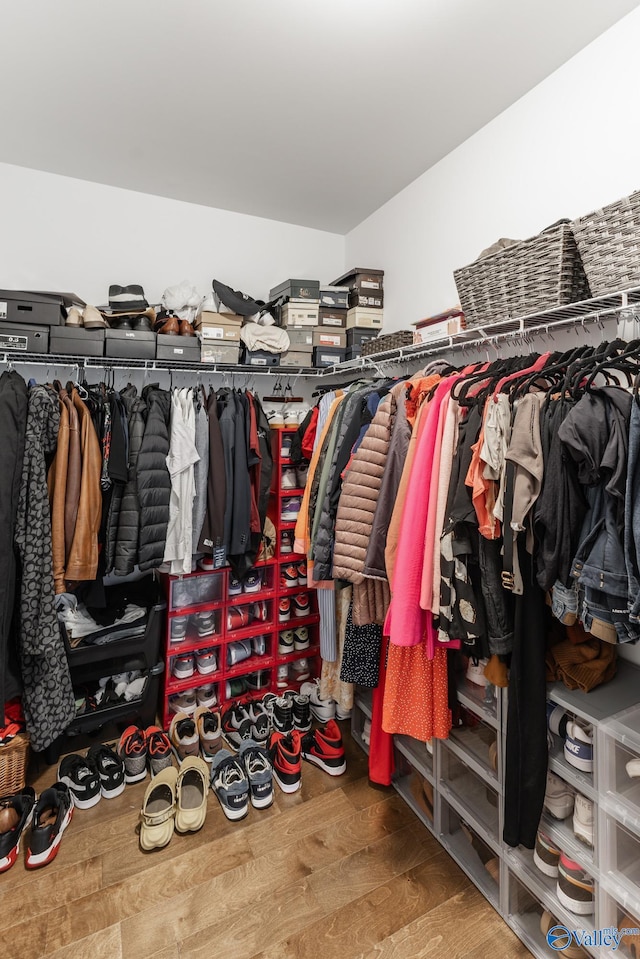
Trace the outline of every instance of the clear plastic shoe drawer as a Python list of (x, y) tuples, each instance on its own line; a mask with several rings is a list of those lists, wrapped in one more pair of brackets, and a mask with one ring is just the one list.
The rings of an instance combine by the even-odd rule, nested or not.
[(462, 816), (466, 816), (469, 822), (484, 839), (495, 844), (499, 842), (499, 812), (500, 796), (496, 790), (468, 767), (447, 747), (447, 742), (443, 740), (439, 743), (440, 749), (440, 780), (439, 785), (443, 795), (447, 800)]
[(636, 830), (640, 833), (640, 706), (634, 706), (601, 723), (598, 730), (598, 772), (600, 793), (611, 810), (635, 825)]

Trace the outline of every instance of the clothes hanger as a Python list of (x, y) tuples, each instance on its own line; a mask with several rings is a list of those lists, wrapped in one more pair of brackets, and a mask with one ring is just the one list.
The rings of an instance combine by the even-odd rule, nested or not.
[[(584, 391), (590, 391), (594, 386), (594, 380), (601, 373), (606, 373), (607, 369), (612, 367), (618, 371), (636, 374), (638, 367), (637, 363), (629, 363), (629, 360), (640, 360), (640, 340), (635, 340), (627, 344), (621, 340), (614, 340), (611, 346), (622, 344), (621, 351), (608, 349), (603, 360), (594, 367), (586, 381)], [(634, 381), (628, 381), (630, 385)]]

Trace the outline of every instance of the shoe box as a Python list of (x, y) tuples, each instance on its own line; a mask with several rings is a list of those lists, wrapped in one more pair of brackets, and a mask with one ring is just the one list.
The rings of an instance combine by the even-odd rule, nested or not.
[(365, 309), (357, 307), (348, 310), (347, 315), (346, 326), (347, 330), (354, 328), (382, 330), (383, 325), (383, 309)]
[(332, 309), (347, 309), (349, 305), (348, 301), (349, 297), (349, 287), (345, 286), (326, 286), (321, 288), (319, 293), (320, 307)]
[(347, 348), (356, 348), (360, 351), (363, 344), (378, 337), (378, 333), (368, 328), (364, 328), (352, 327), (346, 331), (346, 344)]
[(179, 360), (191, 362), (200, 362), (201, 356), (200, 342), (198, 337), (162, 334), (157, 334), (156, 349), (156, 358), (164, 360)]
[(350, 290), (356, 290), (363, 293), (382, 292), (383, 288), (383, 283), (384, 271), (375, 269), (353, 268), (332, 282), (332, 286), (346, 286)]
[(105, 329), (86, 329), (82, 327), (72, 327), (62, 326), (60, 327), (51, 327), (49, 335), (49, 353), (54, 354), (85, 356), (103, 356), (105, 347)]
[(239, 342), (227, 342), (220, 340), (215, 340), (203, 339), (201, 343), (201, 362), (233, 365), (237, 365), (239, 361), (240, 350), (240, 346)]
[(0, 290), (0, 322), (46, 326), (60, 326), (64, 324), (66, 317), (66, 306), (70, 307), (75, 303), (81, 307), (85, 304), (74, 294)]
[(263, 350), (250, 350), (244, 347), (241, 356), (241, 363), (245, 365), (265, 367), (272, 367), (280, 365), (281, 354), (274, 353)]
[(319, 310), (319, 326), (338, 328), (345, 328), (346, 324), (347, 309), (327, 308), (321, 306)]
[(128, 330), (118, 330), (108, 329), (105, 333), (105, 356), (116, 358), (156, 359), (156, 336), (155, 332)]
[(332, 328), (326, 329), (322, 327), (318, 327), (313, 332), (313, 347), (334, 347), (339, 349), (343, 349), (347, 347), (346, 332)]
[(377, 292), (354, 290), (349, 292), (349, 300), (348, 304), (349, 308), (360, 307), (366, 309), (382, 309), (384, 304), (384, 295), (382, 291)]
[(30, 353), (49, 353), (49, 326), (33, 326), (20, 323), (0, 322), (0, 352), (11, 351)]
[(297, 328), (314, 327), (318, 326), (319, 322), (319, 307), (317, 302), (313, 303), (305, 304), (297, 302), (290, 302), (281, 307), (281, 325), (284, 327), (293, 327)]
[(310, 328), (304, 329), (289, 329), (287, 332), (289, 337), (291, 350), (296, 351), (311, 352), (314, 344), (313, 339), (315, 330)]
[(355, 359), (360, 358), (361, 354), (361, 346), (354, 346), (352, 347), (347, 347), (345, 353), (345, 359), (348, 361)]
[(294, 351), (290, 350), (285, 354), (282, 355), (282, 361), (284, 365), (298, 368), (303, 367), (313, 367), (313, 351), (310, 347), (308, 351)]
[(346, 349), (334, 347), (328, 347), (316, 346), (313, 351), (313, 363), (314, 367), (327, 367), (344, 362), (346, 358)]
[(242, 318), (233, 314), (203, 312), (194, 325), (203, 339), (235, 343), (240, 343), (240, 331)]
[(294, 279), (287, 279), (270, 290), (269, 297), (271, 300), (281, 296), (290, 299), (312, 300), (319, 301), (320, 283), (316, 280)]

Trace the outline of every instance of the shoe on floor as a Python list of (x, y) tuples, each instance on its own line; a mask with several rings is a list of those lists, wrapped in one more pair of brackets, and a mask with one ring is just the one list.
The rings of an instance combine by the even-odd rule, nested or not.
[(593, 848), (594, 832), (594, 807), (593, 802), (585, 797), (581, 793), (576, 793), (573, 817), (573, 829), (575, 836), (589, 846)]
[(293, 698), (292, 703), (293, 723), (295, 729), (302, 733), (307, 732), (311, 729), (311, 714), (309, 697), (303, 694), (296, 694)]
[(15, 862), (19, 854), (21, 838), (32, 818), (36, 801), (36, 795), (33, 787), (24, 787), (23, 789), (0, 800), (0, 873), (7, 871)]
[(562, 852), (558, 868), (557, 895), (561, 904), (571, 911), (579, 915), (591, 915), (594, 910), (594, 881), (581, 867)]
[(293, 705), (292, 699), (284, 696), (278, 696), (274, 701), (272, 707), (272, 715), (271, 720), (273, 730), (285, 734), (294, 729)]
[(320, 768), (331, 776), (338, 776), (346, 772), (346, 761), (344, 748), (340, 730), (335, 720), (330, 720), (326, 726), (309, 732), (302, 738), (301, 749), (302, 758)]
[(152, 778), (157, 775), (164, 769), (167, 768), (173, 764), (173, 754), (170, 740), (164, 731), (159, 726), (150, 726), (145, 731), (145, 737), (147, 745), (149, 766)]
[(176, 788), (178, 771), (173, 765), (161, 771), (151, 782), (146, 789), (141, 811), (140, 844), (141, 848), (146, 851), (166, 846), (170, 841), (174, 833), (176, 806)]
[(269, 756), (273, 769), (273, 776), (281, 790), (286, 793), (292, 793), (297, 791), (301, 784), (301, 739), (299, 731), (293, 730), (285, 735), (275, 730), (271, 735), (269, 746)]
[(197, 831), (204, 825), (207, 809), (207, 799), (210, 775), (207, 763), (201, 757), (188, 756), (181, 765), (178, 774), (176, 785), (176, 803), (175, 828), (180, 832)]
[(125, 769), (124, 762), (112, 747), (106, 744), (95, 744), (87, 751), (87, 762), (97, 770), (99, 778), (101, 795), (108, 799), (115, 798), (125, 790)]
[(545, 795), (544, 800), (544, 806), (552, 817), (561, 820), (566, 818), (572, 814), (574, 808), (575, 792), (564, 780), (551, 773), (547, 773), (547, 778)]
[(535, 847), (533, 856), (534, 862), (538, 869), (545, 875), (554, 878), (558, 878), (558, 867), (561, 851), (550, 838), (540, 831), (538, 831), (536, 837)]
[(224, 748), (217, 753), (212, 762), (211, 777), (211, 786), (219, 801), (224, 814), (229, 820), (236, 821), (245, 817), (249, 807), (249, 784), (244, 770), (237, 758)]
[(310, 708), (313, 716), (319, 723), (326, 723), (336, 718), (336, 705), (334, 699), (320, 699), (320, 679), (309, 682), (304, 682), (300, 688), (300, 693), (308, 696), (310, 701)]
[(185, 713), (178, 713), (172, 718), (169, 730), (169, 738), (174, 751), (179, 762), (181, 762), (189, 756), (199, 756), (200, 752), (200, 741), (194, 717), (190, 716)]
[(566, 733), (564, 747), (564, 753), (566, 761), (583, 772), (591, 773), (593, 769), (593, 731), (591, 726), (587, 724), (582, 724), (577, 721), (568, 721), (566, 727)]
[(64, 832), (73, 817), (74, 803), (70, 790), (65, 783), (57, 782), (45, 790), (37, 801), (34, 810), (25, 863), (27, 869), (41, 868), (51, 862), (57, 855)]
[[(567, 959), (589, 959), (589, 954), (572, 939), (571, 944), (562, 949), (561, 955)], [(558, 925), (558, 920), (552, 914), (545, 910), (542, 914), (540, 921), (540, 929), (546, 941), (548, 941), (547, 935), (554, 927)]]
[(222, 735), (220, 714), (205, 707), (199, 707), (196, 712), (194, 717), (199, 738), (201, 756), (206, 763), (211, 763), (215, 755), (222, 746)]
[(124, 730), (117, 748), (117, 753), (124, 762), (125, 770), (125, 782), (130, 784), (142, 781), (147, 775), (147, 760), (148, 752), (146, 740), (143, 730), (133, 724)]
[(221, 719), (222, 729), (222, 734), (229, 745), (238, 750), (244, 740), (252, 738), (252, 719), (246, 707), (242, 704), (234, 704), (226, 709), (223, 714)]
[(238, 759), (244, 769), (249, 785), (251, 804), (256, 808), (267, 808), (272, 804), (274, 795), (273, 790), (273, 771), (267, 750), (251, 739), (247, 739), (241, 744), (238, 754)]
[(58, 767), (58, 781), (66, 784), (71, 794), (74, 806), (81, 809), (88, 809), (96, 805), (101, 800), (101, 786), (98, 771), (88, 759), (77, 754), (70, 754), (63, 758)]

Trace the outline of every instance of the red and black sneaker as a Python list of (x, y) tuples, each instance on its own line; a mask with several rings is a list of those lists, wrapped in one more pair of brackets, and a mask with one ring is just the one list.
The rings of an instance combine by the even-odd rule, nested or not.
[(291, 603), (289, 597), (284, 597), (279, 600), (278, 615), (278, 620), (280, 623), (289, 621), (291, 613)]
[(325, 726), (305, 734), (301, 742), (301, 754), (304, 759), (314, 764), (330, 775), (338, 776), (346, 772), (346, 764), (345, 753), (340, 730), (336, 722), (332, 719)]
[(25, 863), (27, 870), (44, 866), (53, 860), (58, 852), (63, 833), (71, 820), (74, 810), (74, 801), (67, 785), (61, 782), (56, 782), (42, 793), (35, 806)]
[(0, 800), (0, 873), (9, 869), (15, 862), (19, 853), (21, 838), (31, 820), (36, 802), (36, 794), (32, 787), (24, 787), (23, 789)]
[(269, 746), (269, 755), (273, 768), (273, 775), (281, 790), (286, 793), (296, 792), (301, 786), (301, 741), (300, 734), (296, 729), (286, 734), (275, 731), (271, 734)]
[(289, 565), (281, 569), (281, 588), (286, 589), (294, 587), (298, 585), (298, 568), (294, 565)]

